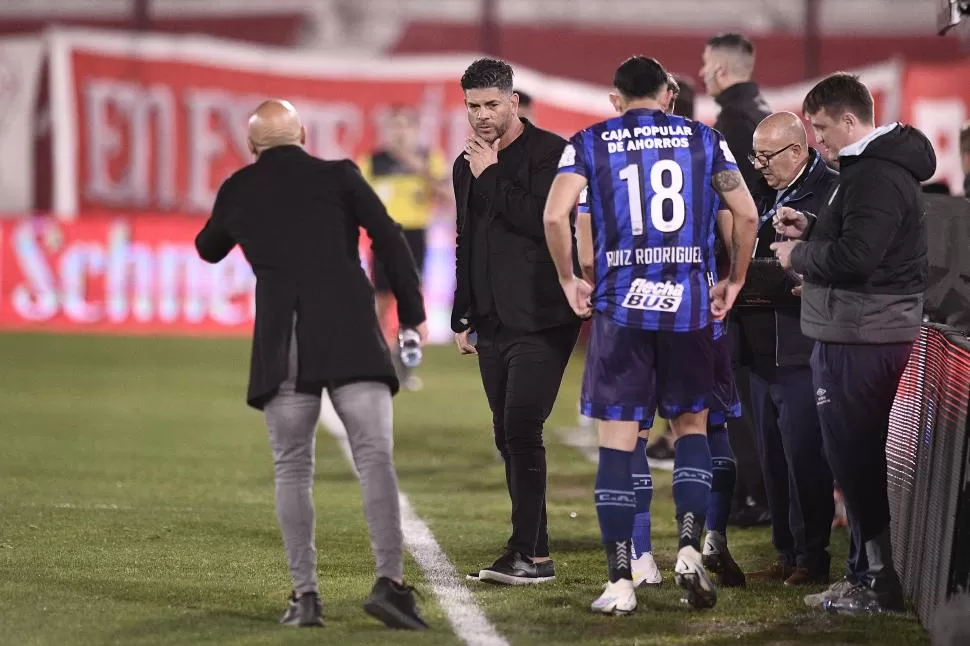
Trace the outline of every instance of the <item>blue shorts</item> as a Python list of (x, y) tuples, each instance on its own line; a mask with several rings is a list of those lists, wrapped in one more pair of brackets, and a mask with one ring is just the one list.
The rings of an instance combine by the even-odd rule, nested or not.
[(666, 418), (673, 418), (685, 413), (696, 413), (711, 407), (714, 387), (714, 345), (710, 328), (686, 332), (651, 331), (621, 326), (604, 315), (594, 314), (586, 359), (581, 398), (582, 414), (595, 419), (652, 423), (655, 412)]
[[(730, 351), (730, 342), (726, 333), (711, 329), (713, 333), (714, 364), (712, 398), (708, 421), (708, 426), (722, 426), (728, 419), (741, 417), (741, 406), (739, 394), (734, 377)], [(641, 421), (639, 428), (644, 431), (652, 428), (654, 421), (653, 416), (648, 420)]]

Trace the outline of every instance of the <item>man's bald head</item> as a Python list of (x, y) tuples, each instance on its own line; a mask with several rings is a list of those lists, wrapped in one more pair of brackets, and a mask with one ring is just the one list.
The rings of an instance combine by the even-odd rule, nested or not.
[(803, 149), (807, 149), (807, 132), (801, 119), (795, 114), (791, 112), (778, 112), (768, 116), (760, 123), (755, 132), (756, 137), (760, 131), (763, 136), (773, 140), (784, 141), (788, 143), (798, 143)]
[(274, 99), (265, 101), (258, 106), (249, 119), (248, 128), (248, 138), (250, 151), (257, 156), (267, 149), (279, 146), (290, 145), (303, 145), (305, 141), (305, 132), (298, 114), (292, 104), (285, 100), (278, 100)]
[(754, 167), (762, 173), (769, 185), (777, 190), (787, 187), (797, 178), (809, 159), (809, 149), (806, 129), (798, 116), (790, 112), (779, 112), (768, 116), (757, 127), (753, 136), (751, 160)]

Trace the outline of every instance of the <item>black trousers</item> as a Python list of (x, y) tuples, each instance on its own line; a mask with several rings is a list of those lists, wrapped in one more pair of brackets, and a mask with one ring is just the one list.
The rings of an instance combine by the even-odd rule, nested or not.
[(476, 323), (478, 359), (483, 385), (492, 415), (495, 445), (504, 459), (507, 486), (512, 504), (512, 533), (506, 547), (528, 556), (549, 556), (546, 508), (546, 461), (542, 435), (544, 422), (552, 411), (568, 361), (578, 337), (579, 325), (568, 325), (530, 333), (510, 329), (493, 320)]
[(752, 409), (768, 503), (772, 516), (772, 540), (780, 558), (789, 565), (806, 568), (812, 572), (828, 576), (831, 558), (828, 552), (834, 509), (832, 476), (825, 457), (821, 431), (817, 413), (811, 370), (808, 366), (794, 367), (777, 367), (770, 365), (758, 365), (752, 368), (750, 383)]
[(865, 544), (889, 529), (890, 517), (887, 484), (886, 446), (890, 413), (899, 382), (907, 364), (913, 343), (872, 345), (817, 342), (812, 354), (811, 363), (817, 410), (822, 432), (824, 447), (833, 475), (844, 496), (852, 537), (848, 575), (863, 576), (869, 571)]

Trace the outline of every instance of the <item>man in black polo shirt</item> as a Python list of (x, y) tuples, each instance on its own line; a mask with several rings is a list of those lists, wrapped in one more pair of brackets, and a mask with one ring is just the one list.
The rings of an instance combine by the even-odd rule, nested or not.
[[(566, 142), (561, 137), (538, 128), (517, 115), (518, 97), (513, 91), (511, 67), (503, 61), (481, 58), (468, 67), (461, 80), (473, 135), (468, 138), (464, 153), (456, 159), (453, 172), (457, 214), (456, 288), (452, 319), (457, 344), (462, 354), (477, 354), (484, 389), (492, 414), (495, 443), (505, 462), (506, 481), (512, 504), (512, 534), (502, 555), (489, 567), (469, 576), (486, 581), (514, 585), (547, 582), (555, 579), (554, 563), (550, 560), (546, 523), (546, 463), (542, 435), (543, 425), (554, 405), (566, 366), (578, 336), (580, 323), (564, 296), (544, 238), (543, 209)], [(470, 342), (471, 333), (477, 334), (477, 343)]]

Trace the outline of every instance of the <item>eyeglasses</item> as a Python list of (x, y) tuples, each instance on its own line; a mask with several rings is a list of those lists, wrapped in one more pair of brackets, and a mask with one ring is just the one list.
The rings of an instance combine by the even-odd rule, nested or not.
[(747, 155), (749, 162), (753, 164), (757, 161), (762, 167), (767, 167), (771, 160), (778, 155), (795, 145), (795, 143), (791, 143), (783, 148), (771, 153), (763, 153), (754, 152)]

